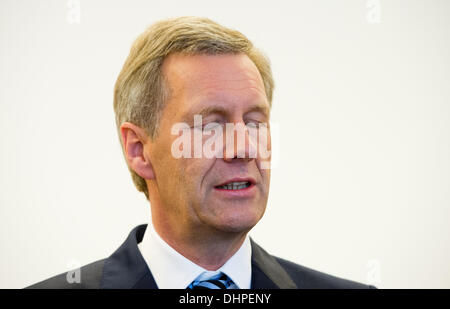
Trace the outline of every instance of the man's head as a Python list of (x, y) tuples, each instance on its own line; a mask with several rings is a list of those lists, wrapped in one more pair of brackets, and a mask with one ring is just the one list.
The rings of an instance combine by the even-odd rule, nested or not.
[[(203, 125), (214, 122), (225, 127), (226, 123), (246, 125), (251, 124), (268, 123), (273, 87), (270, 65), (265, 57), (241, 33), (226, 28), (204, 18), (183, 17), (164, 21), (154, 24), (136, 40), (116, 83), (114, 102), (117, 124), (125, 156), (136, 187), (152, 202), (152, 214), (167, 225), (179, 224), (180, 228), (193, 228), (206, 226), (223, 231), (236, 232), (247, 231), (257, 223), (264, 213), (267, 201), (270, 177), (269, 170), (262, 168), (259, 157), (253, 158), (248, 155), (250, 139), (246, 133), (245, 148), (239, 149), (240, 145), (232, 144), (232, 153), (225, 151), (231, 146), (224, 142), (223, 158), (177, 158), (172, 155), (172, 146), (177, 136), (172, 134), (173, 125), (186, 122), (194, 131), (194, 115), (203, 115)], [(218, 186), (231, 181), (244, 182), (251, 187), (239, 190), (227, 190)], [(239, 151), (246, 153), (244, 158), (236, 156)], [(267, 145), (270, 150), (270, 138)]]

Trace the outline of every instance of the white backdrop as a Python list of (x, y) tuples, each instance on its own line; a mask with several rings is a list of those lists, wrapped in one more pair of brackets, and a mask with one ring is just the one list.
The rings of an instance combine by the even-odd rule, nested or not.
[(0, 5), (0, 133), (0, 227), (1, 231), (0, 288), (21, 288), (67, 270), (77, 263), (84, 264), (109, 256), (123, 241), (134, 226), (148, 221), (149, 207), (144, 196), (135, 190), (124, 161), (116, 134), (112, 104), (113, 86), (133, 41), (148, 25), (162, 18), (186, 15), (205, 16), (242, 32), (271, 57), (276, 85), (271, 121), (279, 125), (276, 154), (278, 163), (273, 173), (268, 209), (264, 218), (251, 233), (252, 237), (271, 253), (323, 272), (385, 288), (450, 288), (450, 194), (450, 106), (450, 1), (353, 0), (339, 1), (155, 1), (97, 1), (89, 0), (31, 1), (1, 0)]

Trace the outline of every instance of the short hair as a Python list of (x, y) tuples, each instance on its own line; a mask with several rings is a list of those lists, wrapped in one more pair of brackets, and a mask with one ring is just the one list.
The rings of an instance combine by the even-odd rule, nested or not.
[[(179, 53), (189, 55), (205, 54), (209, 55), (230, 54), (246, 54), (255, 64), (262, 78), (268, 102), (271, 107), (274, 84), (269, 59), (259, 50), (241, 33), (235, 30), (227, 28), (207, 18), (199, 17), (180, 17), (163, 20), (155, 23), (149, 27), (134, 41), (129, 54), (117, 79), (114, 90), (114, 107), (116, 124), (123, 152), (125, 153), (120, 131), (121, 123), (130, 122), (142, 128), (153, 139), (157, 136), (159, 119), (165, 103), (170, 96), (170, 91), (168, 83), (162, 72), (162, 65), (166, 57), (172, 53)], [(149, 195), (147, 185), (144, 179), (131, 169), (128, 163), (127, 164), (137, 190), (143, 192), (149, 201)]]

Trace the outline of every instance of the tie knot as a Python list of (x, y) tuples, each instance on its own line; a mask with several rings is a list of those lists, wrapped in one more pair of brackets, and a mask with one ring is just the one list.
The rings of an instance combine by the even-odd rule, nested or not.
[(238, 289), (237, 285), (223, 272), (204, 272), (196, 278), (186, 289)]

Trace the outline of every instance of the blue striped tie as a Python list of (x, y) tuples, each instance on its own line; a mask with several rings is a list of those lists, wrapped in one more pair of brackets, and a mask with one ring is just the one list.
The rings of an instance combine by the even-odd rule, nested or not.
[(208, 276), (206, 272), (204, 272), (193, 281), (186, 289), (239, 289), (239, 287), (225, 274), (221, 272), (212, 276)]

